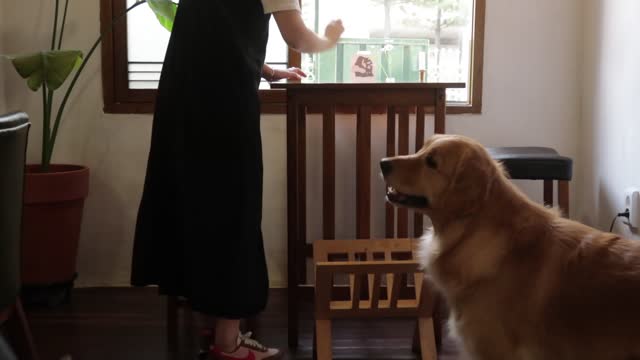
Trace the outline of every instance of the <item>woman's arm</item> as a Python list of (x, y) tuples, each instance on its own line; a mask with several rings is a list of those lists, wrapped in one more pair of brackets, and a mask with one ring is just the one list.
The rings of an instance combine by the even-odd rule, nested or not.
[(274, 81), (275, 77), (275, 70), (266, 64), (263, 64), (262, 69), (262, 77), (266, 80), (272, 82), (270, 81)]
[(277, 11), (273, 15), (280, 31), (284, 39), (288, 46), (299, 52), (306, 53), (313, 53), (322, 52), (332, 48), (336, 44), (344, 30), (341, 20), (334, 20), (327, 25), (324, 36), (320, 36), (308, 28), (302, 19), (300, 11), (296, 10)]

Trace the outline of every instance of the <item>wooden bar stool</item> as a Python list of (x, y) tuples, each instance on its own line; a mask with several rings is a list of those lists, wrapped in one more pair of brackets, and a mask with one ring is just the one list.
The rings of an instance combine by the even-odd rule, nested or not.
[[(332, 360), (332, 347), (331, 340), (332, 320), (350, 318), (415, 318), (418, 322), (418, 336), (422, 360), (437, 360), (433, 316), (435, 297), (433, 292), (424, 280), (424, 275), (415, 256), (418, 246), (418, 239), (384, 239), (382, 240), (320, 240), (314, 242), (315, 304), (314, 354), (318, 360)], [(343, 299), (337, 290), (347, 290), (348, 299)], [(345, 284), (340, 284), (337, 280), (341, 276), (345, 277)], [(406, 278), (412, 278), (413, 284), (409, 285)]]
[[(350, 201), (355, 203), (355, 239), (372, 239), (372, 206), (386, 206), (384, 237), (390, 239), (397, 238), (420, 237), (423, 232), (423, 216), (405, 209), (397, 209), (388, 204), (372, 203), (373, 194), (382, 201), (387, 189), (372, 184), (371, 174), (380, 171), (372, 160), (373, 134), (372, 114), (386, 112), (386, 156), (410, 154), (412, 131), (415, 135), (413, 140), (416, 151), (423, 146), (426, 131), (425, 117), (427, 110), (433, 110), (433, 133), (445, 133), (446, 89), (451, 88), (464, 88), (464, 83), (311, 83), (295, 81), (291, 82), (271, 83), (271, 89), (286, 89), (287, 105), (287, 167), (288, 273), (288, 341), (290, 348), (298, 347), (299, 327), (299, 312), (303, 301), (313, 301), (313, 287), (307, 276), (308, 260), (313, 259), (313, 247), (311, 243), (319, 239), (309, 237), (307, 226), (307, 212), (312, 206), (323, 214), (313, 221), (321, 221), (322, 239), (336, 239), (336, 185), (343, 185), (343, 179), (336, 175), (337, 160), (350, 150), (356, 155), (354, 163), (356, 182)], [(322, 121), (322, 200), (307, 204), (307, 125), (309, 121)], [(349, 109), (355, 113), (355, 147), (350, 149), (337, 148), (336, 112), (341, 109)], [(311, 120), (306, 116), (310, 113), (321, 113), (321, 119)], [(440, 335), (440, 328), (436, 327), (436, 334)], [(412, 216), (414, 220), (412, 227), (410, 221)]]
[(569, 217), (570, 213), (569, 198), (569, 183), (572, 178), (572, 168), (573, 162), (571, 158), (560, 155), (555, 149), (544, 147), (489, 147), (487, 149), (491, 156), (502, 163), (512, 179), (535, 180), (542, 180), (544, 188), (544, 205), (553, 206), (553, 182), (558, 181), (558, 204), (560, 209), (565, 217)]

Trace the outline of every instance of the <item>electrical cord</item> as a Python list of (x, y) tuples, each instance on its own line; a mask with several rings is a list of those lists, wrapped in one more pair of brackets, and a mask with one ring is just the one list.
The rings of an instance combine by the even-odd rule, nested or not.
[(609, 232), (612, 232), (616, 221), (619, 217), (624, 217), (628, 219), (629, 219), (630, 215), (630, 213), (629, 209), (626, 209), (625, 211), (616, 215), (613, 220), (610, 227)]

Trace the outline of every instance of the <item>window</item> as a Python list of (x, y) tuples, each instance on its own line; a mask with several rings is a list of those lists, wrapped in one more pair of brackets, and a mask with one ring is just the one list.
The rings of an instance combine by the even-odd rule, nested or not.
[[(334, 49), (320, 54), (298, 54), (289, 50), (272, 18), (266, 61), (271, 66), (277, 68), (300, 67), (313, 79), (324, 81), (348, 80), (352, 60), (359, 51), (366, 51), (375, 63), (374, 73), (378, 81), (409, 81), (418, 79), (421, 63), (426, 69), (426, 80), (434, 82), (466, 82), (467, 89), (448, 89), (449, 113), (481, 112), (482, 62), (485, 0), (302, 0), (302, 12), (306, 25), (322, 34), (326, 23), (339, 16), (346, 23), (343, 37)], [(103, 41), (103, 77), (105, 97), (105, 112), (151, 112), (169, 36), (168, 32), (158, 24), (152, 12), (145, 6), (140, 6), (129, 13)], [(281, 90), (270, 90), (267, 82), (260, 85), (264, 112), (285, 112), (285, 97)], [(136, 0), (101, 0), (103, 25), (124, 12)]]

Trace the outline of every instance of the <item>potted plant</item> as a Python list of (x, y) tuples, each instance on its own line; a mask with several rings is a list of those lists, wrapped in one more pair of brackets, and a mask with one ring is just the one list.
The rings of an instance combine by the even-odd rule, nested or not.
[[(76, 258), (81, 227), (84, 203), (89, 191), (89, 169), (84, 165), (51, 163), (59, 128), (68, 100), (80, 75), (104, 36), (130, 11), (145, 3), (153, 10), (162, 26), (171, 31), (177, 7), (171, 0), (138, 0), (123, 13), (113, 20), (109, 27), (101, 33), (85, 57), (81, 50), (63, 50), (62, 45), (69, 1), (65, 1), (60, 22), (60, 0), (55, 0), (55, 5), (50, 49), (30, 54), (4, 57), (10, 60), (19, 75), (25, 79), (29, 90), (42, 93), (42, 118), (43, 124), (41, 138), (42, 150), (40, 163), (26, 165), (23, 219), (22, 272), (23, 296), (26, 304), (43, 303), (54, 305), (67, 299), (76, 277)], [(73, 73), (72, 79), (56, 111), (54, 111), (54, 95)]]

